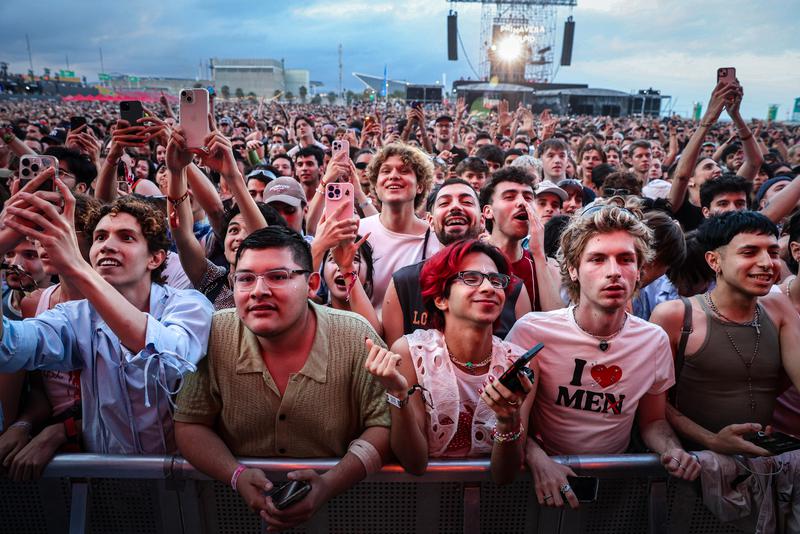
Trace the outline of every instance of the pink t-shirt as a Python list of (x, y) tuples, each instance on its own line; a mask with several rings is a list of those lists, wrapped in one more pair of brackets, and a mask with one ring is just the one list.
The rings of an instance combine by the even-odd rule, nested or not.
[(623, 330), (611, 340), (607, 352), (600, 351), (598, 340), (582, 331), (576, 324), (571, 307), (549, 312), (531, 312), (519, 320), (508, 334), (506, 340), (527, 350), (542, 341), (546, 346), (535, 356), (539, 366), (538, 386), (533, 408), (533, 424), (545, 451), (551, 455), (580, 454), (622, 454), (628, 447), (631, 429), (639, 400), (646, 394), (661, 394), (674, 385), (674, 371), (671, 351), (666, 333), (659, 327), (629, 314)]

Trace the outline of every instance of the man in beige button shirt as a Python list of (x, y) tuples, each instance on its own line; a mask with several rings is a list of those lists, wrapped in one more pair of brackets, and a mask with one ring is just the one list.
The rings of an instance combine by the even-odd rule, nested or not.
[[(319, 274), (311, 271), (310, 248), (300, 235), (284, 227), (268, 227), (251, 234), (239, 245), (235, 272), (231, 275), (236, 309), (223, 310), (214, 315), (207, 357), (199, 364), (197, 373), (189, 376), (180, 392), (175, 416), (177, 444), (182, 454), (197, 468), (220, 481), (228, 482), (269, 525), (276, 528), (288, 528), (307, 521), (320, 506), (379, 468), (388, 453), (389, 416), (383, 388), (363, 368), (368, 352), (364, 339), (383, 344), (367, 321), (355, 314), (319, 306), (307, 300), (320, 286)], [(311, 470), (288, 473), (289, 480), (307, 480), (312, 490), (300, 501), (280, 511), (263, 493), (273, 487), (261, 470), (239, 466), (235, 456), (284, 457), (342, 457), (338, 465), (321, 476)]]

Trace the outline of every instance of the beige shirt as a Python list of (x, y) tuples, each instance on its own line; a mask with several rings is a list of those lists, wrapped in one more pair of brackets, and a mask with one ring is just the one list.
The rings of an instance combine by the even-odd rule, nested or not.
[(368, 353), (364, 340), (368, 337), (385, 346), (368, 322), (356, 313), (335, 310), (309, 303), (318, 321), (311, 351), (302, 369), (291, 376), (282, 398), (262, 358), (257, 338), (239, 319), (235, 308), (217, 311), (213, 317), (207, 357), (199, 363), (197, 372), (187, 376), (178, 397), (178, 405), (174, 418), (180, 422), (205, 424), (215, 429), (234, 455), (268, 457), (341, 457), (346, 453), (349, 443), (360, 436), (367, 427), (391, 425), (383, 388), (363, 367)]

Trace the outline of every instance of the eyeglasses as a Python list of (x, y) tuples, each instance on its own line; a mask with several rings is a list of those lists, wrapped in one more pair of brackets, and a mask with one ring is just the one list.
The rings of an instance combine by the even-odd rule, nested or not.
[(19, 280), (20, 289), (24, 292), (31, 292), (38, 289), (38, 285), (31, 275), (21, 267), (15, 264), (0, 263), (0, 268), (6, 271), (6, 276), (9, 274), (13, 274), (17, 276)]
[(625, 196), (630, 195), (630, 191), (627, 189), (621, 188), (623, 189), (609, 188), (603, 188), (604, 196), (608, 197), (617, 196)]
[(485, 273), (478, 271), (471, 270), (467, 271), (462, 271), (457, 274), (455, 279), (460, 280), (465, 284), (472, 287), (479, 286), (483, 284), (484, 279), (488, 280), (492, 287), (496, 289), (503, 289), (507, 287), (510, 281), (510, 276), (500, 273)]
[(239, 272), (233, 273), (232, 278), (235, 288), (240, 291), (247, 291), (252, 289), (256, 286), (258, 279), (263, 279), (268, 288), (278, 288), (285, 287), (292, 278), (296, 275), (305, 275), (311, 272), (306, 270), (274, 269), (260, 274), (249, 272)]
[(360, 170), (364, 170), (367, 168), (368, 164), (367, 162), (356, 162), (354, 165), (356, 169)]

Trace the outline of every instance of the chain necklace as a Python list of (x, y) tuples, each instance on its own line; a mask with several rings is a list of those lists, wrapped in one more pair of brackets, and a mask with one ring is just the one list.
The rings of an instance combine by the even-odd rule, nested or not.
[(750, 404), (751, 412), (755, 413), (756, 404), (753, 393), (751, 367), (758, 354), (760, 342), (760, 311), (757, 304), (751, 321), (742, 323), (733, 321), (722, 314), (713, 302), (710, 292), (705, 292), (704, 298), (709, 307), (718, 317), (723, 319), (728, 323), (740, 326), (752, 326), (755, 330), (756, 339), (753, 354), (749, 361), (745, 360), (744, 356), (731, 335), (727, 327), (723, 323), (722, 327), (729, 341), (740, 360), (745, 367), (747, 374), (747, 385)]
[(448, 355), (451, 361), (455, 364), (468, 370), (473, 371), (474, 369), (486, 366), (490, 364), (492, 360), (492, 353), (485, 359), (479, 362), (473, 362), (469, 361), (465, 362), (461, 362), (454, 357), (452, 352), (448, 345), (445, 343), (446, 347), (448, 351)]
[(627, 321), (628, 315), (626, 311), (621, 327), (615, 332), (606, 336), (602, 336), (588, 331), (580, 325), (577, 319), (576, 312), (579, 306), (575, 306), (572, 310), (573, 319), (580, 330), (586, 334), (592, 336), (600, 341), (598, 348), (604, 352), (608, 350), (609, 346), (609, 341), (618, 335), (623, 329)]

